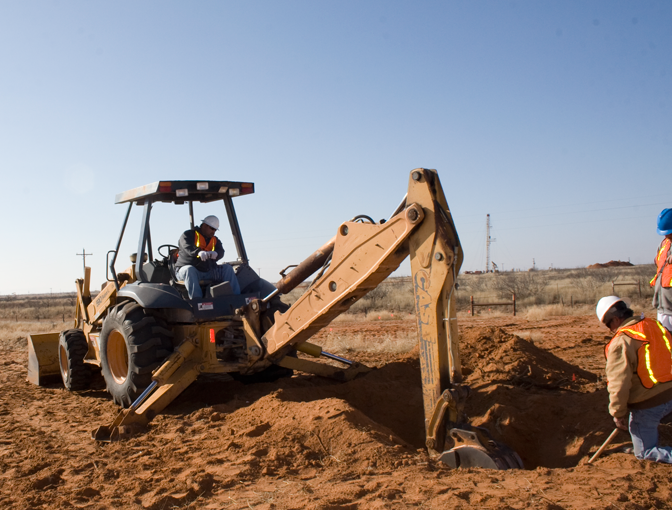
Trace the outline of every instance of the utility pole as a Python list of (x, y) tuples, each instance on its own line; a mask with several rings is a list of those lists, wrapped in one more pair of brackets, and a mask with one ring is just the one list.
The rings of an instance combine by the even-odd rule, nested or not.
[(490, 233), (490, 214), (486, 214), (486, 262), (485, 273), (492, 272), (494, 271), (490, 269), (490, 244), (496, 241), (496, 239), (491, 238)]
[(88, 255), (90, 256), (94, 254), (90, 253), (86, 253), (84, 247), (83, 250), (81, 254), (80, 253), (76, 253), (77, 256), (81, 256), (83, 257), (83, 261), (84, 275), (86, 275), (86, 256)]

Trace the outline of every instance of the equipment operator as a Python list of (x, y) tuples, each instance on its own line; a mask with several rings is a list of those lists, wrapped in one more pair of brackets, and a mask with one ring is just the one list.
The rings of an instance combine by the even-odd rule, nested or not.
[(200, 226), (186, 231), (181, 236), (178, 243), (179, 250), (176, 265), (176, 276), (184, 282), (190, 299), (199, 299), (203, 298), (199, 280), (210, 280), (215, 284), (222, 283), (228, 281), (234, 294), (240, 294), (240, 288), (233, 268), (227, 264), (217, 264), (216, 260), (221, 260), (225, 254), (221, 241), (214, 235), (219, 228), (219, 219), (212, 214), (203, 219)]
[(672, 209), (667, 209), (663, 210), (658, 216), (657, 225), (657, 231), (659, 235), (665, 236), (658, 249), (654, 261), (658, 272), (650, 282), (650, 286), (654, 288), (654, 294), (652, 302), (653, 307), (657, 309), (657, 319), (666, 327), (668, 331), (672, 331), (672, 251), (671, 247), (672, 243)]
[(609, 397), (609, 412), (618, 428), (630, 432), (635, 456), (639, 459), (672, 464), (672, 448), (658, 446), (658, 426), (662, 418), (672, 411), (672, 335), (655, 319), (633, 317), (633, 312), (623, 300), (616, 296), (608, 296), (600, 299), (596, 307), (596, 313), (599, 320), (610, 329), (614, 336), (605, 347), (606, 367)]

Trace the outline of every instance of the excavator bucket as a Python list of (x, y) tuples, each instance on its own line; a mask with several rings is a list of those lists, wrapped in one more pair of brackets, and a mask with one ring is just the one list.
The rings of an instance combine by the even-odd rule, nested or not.
[(60, 380), (60, 371), (58, 351), (60, 332), (55, 333), (37, 334), (28, 335), (28, 381), (37, 385), (43, 385)]

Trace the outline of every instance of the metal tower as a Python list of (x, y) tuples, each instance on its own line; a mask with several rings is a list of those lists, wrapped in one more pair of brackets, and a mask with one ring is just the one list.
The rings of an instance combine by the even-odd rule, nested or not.
[(492, 242), (496, 241), (496, 239), (492, 239), (490, 235), (490, 214), (487, 214), (486, 219), (486, 260), (485, 273), (492, 272), (494, 271), (490, 267), (490, 246)]

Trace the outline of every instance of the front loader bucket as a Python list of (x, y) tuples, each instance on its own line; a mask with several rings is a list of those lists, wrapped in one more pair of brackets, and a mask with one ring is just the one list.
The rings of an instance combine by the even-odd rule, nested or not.
[(44, 385), (61, 379), (58, 353), (59, 339), (60, 332), (28, 335), (28, 381), (37, 385)]

